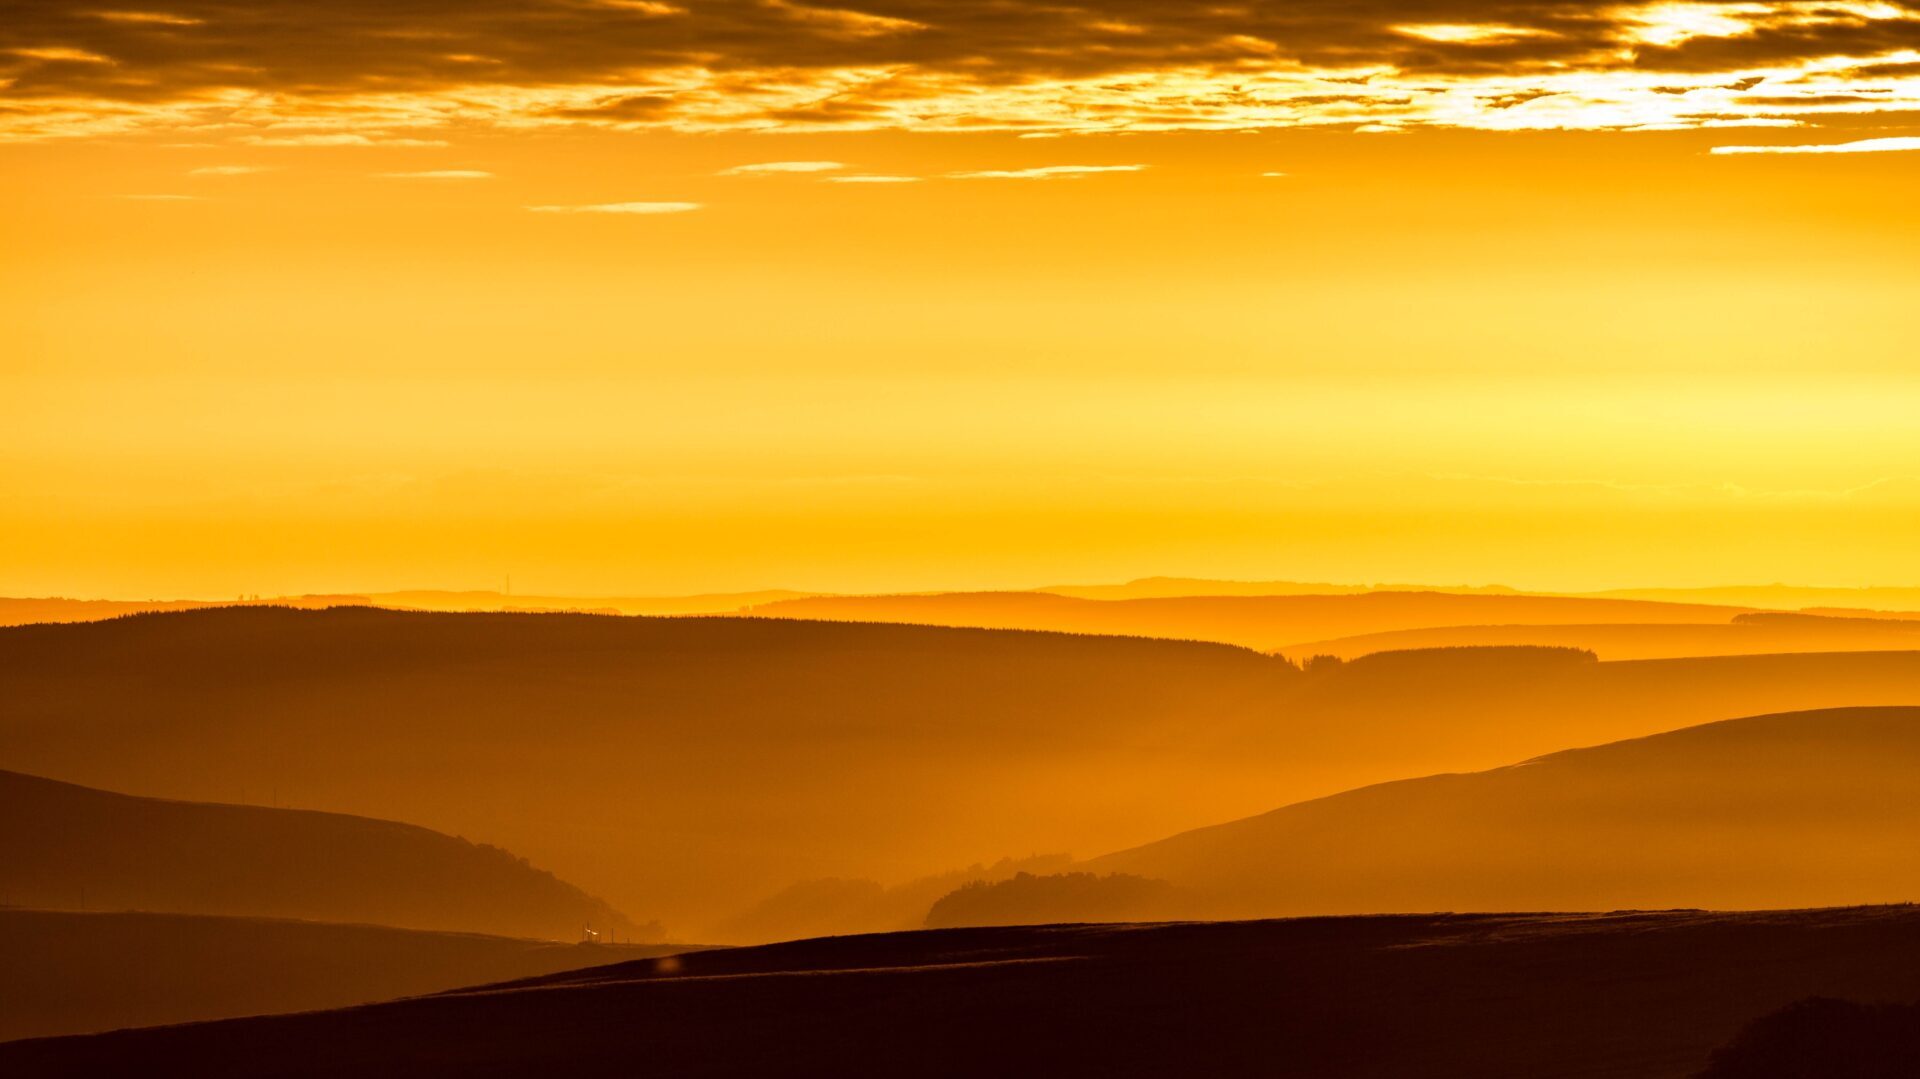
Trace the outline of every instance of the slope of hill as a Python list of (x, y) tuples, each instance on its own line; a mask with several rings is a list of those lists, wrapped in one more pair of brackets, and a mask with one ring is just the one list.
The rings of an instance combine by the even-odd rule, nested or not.
[(1284, 661), (1221, 645), (996, 631), (721, 618), (669, 619), (246, 608), (0, 631), (0, 762), (105, 787), (202, 800), (262, 800), (407, 821), (504, 845), (622, 907), (668, 923), (678, 935), (722, 942), (714, 927), (799, 881), (838, 877), (896, 884), (1027, 851), (1098, 853), (1389, 778), (1470, 769), (1747, 713), (1920, 701), (1920, 653), (1826, 654), (1603, 663), (1573, 653), (1491, 649), (1382, 654), (1303, 675)]
[(1393, 631), (1298, 644), (1278, 650), (1281, 654), (1300, 661), (1318, 654), (1349, 659), (1384, 651), (1460, 647), (1566, 647), (1590, 650), (1606, 661), (1699, 656), (1902, 650), (1920, 648), (1920, 619), (1885, 619), (1763, 612), (1738, 615), (1730, 622), (1710, 624), (1634, 625), (1630, 624), (1449, 626)]
[(1358, 786), (1411, 776), (1490, 768), (1567, 748), (1633, 738), (1732, 717), (1833, 707), (1913, 704), (1920, 701), (1920, 652), (1822, 653), (1595, 662), (1590, 654), (1547, 649), (1464, 648), (1377, 654), (1316, 668), (1288, 698), (1283, 721), (1289, 751), (1284, 771), (1289, 802), (1344, 791)]
[(443, 831), (486, 837), (688, 936), (800, 879), (840, 876), (902, 881), (1029, 850), (1104, 850), (1221, 818), (1224, 804), (1246, 812), (1272, 801), (1266, 768), (1239, 749), (1272, 726), (1275, 701), (1301, 675), (1287, 662), (1228, 646), (1060, 635), (719, 618), (674, 619), (238, 608), (75, 625), (0, 629), (0, 759), (23, 769), (174, 797), (227, 799), (277, 790), (279, 802), (413, 821)]
[(1746, 608), (1627, 600), (1522, 595), (1376, 591), (1357, 594), (1266, 596), (1206, 596), (1101, 600), (1046, 593), (959, 593), (930, 595), (814, 597), (760, 605), (746, 611), (756, 616), (1040, 630), (1215, 641), (1271, 652), (1298, 643), (1364, 634), (1445, 626), (1507, 624), (1704, 624), (1728, 622)]
[(611, 966), (509, 985), (350, 1009), (0, 1045), (0, 1073), (53, 1077), (137, 1074), (294, 1077), (788, 1075), (977, 1077), (981, 1075), (1258, 1076), (1306, 1079), (1540, 1079), (1676, 1079), (1693, 1074), (1750, 1019), (1818, 991), (1870, 1000), (1920, 996), (1920, 910), (1899, 908), (1752, 914), (1694, 913), (1391, 917), (1148, 926), (967, 929), (828, 939)]
[(171, 801), (118, 794), (0, 770), (0, 901), (17, 906), (284, 917), (573, 940), (589, 925), (631, 937), (638, 929), (605, 904), (505, 851), (406, 824), (313, 811)]
[(80, 913), (0, 909), (0, 1041), (240, 1016), (338, 1007), (690, 950), (682, 946), (561, 944), (469, 934), (267, 919), (151, 913)]
[(1597, 909), (1680, 906), (1749, 908), (1906, 901), (1920, 892), (1920, 707), (1888, 707), (1801, 712), (1730, 720), (1587, 749), (1566, 751), (1493, 771), (1390, 782), (1191, 832), (1094, 860), (1085, 869), (1165, 878), (1189, 893), (1188, 915), (1233, 916), (1428, 910)]

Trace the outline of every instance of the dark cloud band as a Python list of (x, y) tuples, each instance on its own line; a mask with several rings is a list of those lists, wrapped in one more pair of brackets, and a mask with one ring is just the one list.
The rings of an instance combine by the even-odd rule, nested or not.
[[(1867, 109), (1892, 92), (1910, 107), (1920, 56), (1920, 2), (1881, 0), (1641, 3), (1481, 3), (1464, 0), (1231, 0), (1177, 4), (1151, 0), (860, 0), (847, 6), (801, 0), (316, 0), (312, 3), (160, 0), (153, 9), (120, 9), (109, 4), (0, 2), (0, 129), (31, 135), (198, 118), (221, 108), (243, 118), (271, 116), (274, 100), (294, 119), (327, 104), (392, 100), (396, 125), (430, 122), (450, 109), (404, 99), (463, 94), (496, 120), (683, 126), (894, 126), (925, 115), (938, 126), (1063, 127), (1077, 110), (1083, 127), (1239, 127), (1311, 122), (1472, 123), (1469, 113), (1546, 117), (1540, 100), (1566, 94), (1657, 94), (1648, 77), (1673, 76), (1662, 89), (1686, 96), (1719, 77), (1764, 70), (1775, 82), (1808, 75), (1829, 101), (1851, 94)], [(1793, 94), (1768, 94), (1706, 113), (1727, 122), (1793, 116)], [(1688, 123), (1685, 108), (1650, 112), (1654, 122)]]

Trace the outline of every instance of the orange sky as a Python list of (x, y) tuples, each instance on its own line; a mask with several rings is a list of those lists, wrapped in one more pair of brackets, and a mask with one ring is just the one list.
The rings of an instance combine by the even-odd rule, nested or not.
[(1920, 233), (1920, 4), (1558, 5), (1382, 0), (1338, 7), (876, 3), (851, 9), (791, 2), (467, 4), (434, 18), (329, 0), (284, 26), (245, 4), (206, 1), (138, 11), (48, 7), (0, 30), (0, 593), (147, 596), (497, 585), (551, 592), (665, 592), (778, 585), (832, 589), (1001, 586), (1171, 573), (1248, 577), (1481, 581), (1564, 588), (1778, 579), (1841, 584), (1907, 582), (1920, 504), (1920, 388), (1911, 361)]

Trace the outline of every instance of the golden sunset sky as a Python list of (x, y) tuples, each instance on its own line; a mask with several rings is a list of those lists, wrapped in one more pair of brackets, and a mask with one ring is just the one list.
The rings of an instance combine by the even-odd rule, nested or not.
[(1007, 0), (415, 2), (182, 2), (144, 9), (27, 1), (0, 13), (0, 594), (147, 597), (499, 585), (552, 593), (661, 593), (778, 586), (838, 590), (1028, 586), (1151, 574), (1498, 583), (1560, 589), (1781, 580), (1847, 585), (1920, 582), (1920, 2), (1466, 3), (1455, 0), (1194, 4)]

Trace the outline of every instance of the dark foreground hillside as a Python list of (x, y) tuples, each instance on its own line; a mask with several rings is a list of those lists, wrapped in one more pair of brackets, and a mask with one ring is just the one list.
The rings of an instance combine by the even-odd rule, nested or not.
[(1244, 1075), (1309, 1077), (1654, 1078), (1692, 1076), (1750, 1020), (1815, 993), (1889, 1001), (1920, 998), (1920, 908), (1891, 907), (1798, 912), (1369, 917), (1258, 922), (947, 930), (809, 941), (624, 964), (504, 986), (338, 1011), (0, 1045), (0, 1073), (12, 1075), (380, 1076), (901, 1075)]
[(0, 1040), (344, 1006), (496, 980), (525, 977), (686, 950), (683, 946), (566, 944), (480, 935), (267, 919), (145, 913), (90, 913), (0, 909)]

